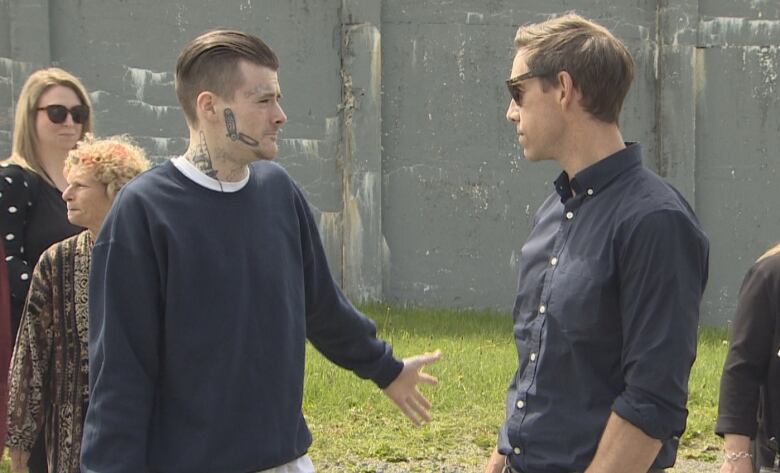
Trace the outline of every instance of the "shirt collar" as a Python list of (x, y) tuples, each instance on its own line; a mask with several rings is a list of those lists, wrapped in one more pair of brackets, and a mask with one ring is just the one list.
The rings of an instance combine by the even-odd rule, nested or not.
[(626, 170), (641, 165), (641, 147), (639, 143), (626, 143), (626, 148), (620, 150), (595, 163), (580, 171), (574, 178), (570, 179), (567, 173), (563, 171), (554, 182), (555, 189), (564, 204), (574, 193), (579, 194), (595, 195)]

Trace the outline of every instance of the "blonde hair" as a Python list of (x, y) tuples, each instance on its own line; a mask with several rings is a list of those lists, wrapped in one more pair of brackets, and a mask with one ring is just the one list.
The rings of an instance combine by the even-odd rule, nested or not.
[(83, 140), (79, 142), (74, 150), (70, 151), (64, 165), (64, 171), (67, 175), (74, 166), (90, 170), (96, 180), (106, 186), (108, 197), (113, 199), (118, 191), (128, 182), (137, 175), (148, 169), (150, 165), (143, 150), (132, 142), (127, 136), (115, 136), (103, 139), (97, 139), (91, 134), (87, 134)]
[(516, 50), (528, 50), (526, 62), (530, 71), (542, 79), (544, 85), (554, 85), (554, 77), (561, 71), (568, 72), (576, 88), (581, 92), (583, 108), (596, 118), (604, 122), (617, 124), (624, 99), (628, 92), (634, 77), (634, 61), (625, 45), (603, 26), (573, 13), (568, 14), (539, 23), (523, 26), (518, 29), (514, 42)]
[(764, 259), (769, 257), (780, 253), (780, 244), (777, 244), (777, 245), (773, 247), (766, 251), (763, 255), (758, 258), (756, 262), (758, 262)]
[[(44, 92), (54, 86), (63, 86), (73, 90), (83, 105), (89, 107), (91, 112), (91, 102), (84, 86), (78, 78), (59, 68), (45, 68), (37, 71), (30, 75), (23, 86), (16, 106), (14, 127), (10, 162), (34, 172), (44, 178), (48, 178), (38, 155), (37, 148), (36, 116), (39, 101)], [(82, 124), (81, 139), (92, 130), (92, 112), (86, 122)]]

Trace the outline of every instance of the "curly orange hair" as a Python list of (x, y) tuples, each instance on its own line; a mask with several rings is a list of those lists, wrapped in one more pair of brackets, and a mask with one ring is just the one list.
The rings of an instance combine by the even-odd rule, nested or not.
[(78, 142), (77, 147), (69, 153), (65, 163), (64, 173), (69, 173), (72, 167), (81, 167), (90, 170), (98, 182), (106, 185), (108, 196), (113, 199), (117, 192), (128, 182), (137, 175), (148, 169), (150, 165), (143, 150), (132, 142), (128, 136), (115, 136), (103, 139), (97, 139), (91, 134), (87, 134), (83, 140)]

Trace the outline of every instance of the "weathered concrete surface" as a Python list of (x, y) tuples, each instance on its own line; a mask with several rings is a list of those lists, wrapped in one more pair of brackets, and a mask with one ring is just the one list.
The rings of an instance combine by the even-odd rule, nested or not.
[(268, 42), (281, 58), (280, 79), (284, 96), (283, 105), (290, 120), (280, 136), (280, 163), (286, 167), (311, 199), (325, 243), (336, 277), (341, 279), (342, 234), (340, 216), (343, 208), (341, 174), (336, 164), (340, 137), (341, 78), (340, 73), (341, 39), (340, 0), (317, 1), (293, 0), (282, 2), (244, 0), (240, 1), (195, 1), (107, 0), (0, 0), (0, 153), (6, 157), (10, 149), (10, 132), (14, 102), (25, 79), (35, 68), (51, 64), (60, 65), (82, 78), (89, 91), (95, 109), (96, 129), (98, 134), (130, 133), (156, 161), (181, 153), (186, 147), (186, 127), (173, 90), (173, 70), (178, 53), (186, 42), (201, 32), (218, 27), (231, 27), (255, 33)]
[[(182, 152), (186, 146), (184, 121), (173, 91), (173, 66), (183, 43), (206, 29), (221, 26), (243, 29), (262, 36), (281, 57), (280, 77), (289, 121), (281, 135), (279, 161), (294, 176), (312, 202), (333, 272), (351, 297), (454, 307), (510, 307), (515, 292), (519, 249), (529, 230), (534, 211), (548, 193), (558, 172), (554, 164), (525, 162), (512, 129), (503, 116), (509, 101), (503, 82), (509, 72), (515, 28), (572, 8), (572, 2), (561, 0), (444, 0), (436, 3), (413, 0), (209, 0), (196, 2), (189, 0), (0, 0), (0, 155), (9, 153), (12, 111), (23, 81), (35, 68), (56, 63), (83, 78), (94, 101), (98, 134), (130, 133), (158, 160)], [(598, 20), (626, 41), (637, 63), (636, 80), (627, 99), (621, 121), (625, 139), (643, 143), (645, 163), (675, 184), (691, 200), (712, 240), (710, 285), (705, 298), (703, 322), (722, 325), (731, 317), (741, 277), (758, 254), (780, 238), (780, 213), (773, 211), (779, 162), (778, 49), (780, 45), (780, 0), (584, 0), (575, 4), (580, 13)]]
[[(541, 20), (553, 13), (569, 9), (565, 2), (464, 1), (435, 3), (396, 0), (383, 3), (383, 78), (384, 218), (391, 263), (388, 297), (400, 301), (451, 306), (510, 306), (514, 298), (519, 250), (529, 230), (534, 211), (552, 189), (551, 183), (559, 172), (553, 165), (524, 162), (512, 126), (504, 119), (509, 100), (503, 81), (508, 76), (513, 54), (512, 41), (518, 24)], [(586, 2), (597, 7), (583, 10), (619, 33), (627, 42), (637, 61), (637, 79), (626, 104), (622, 120), (626, 138), (643, 142), (647, 163), (655, 168), (656, 136), (654, 119), (656, 106), (655, 43), (655, 5), (608, 6), (599, 2)]]
[(709, 1), (701, 4), (696, 73), (698, 77), (696, 127), (697, 158), (696, 179), (697, 184), (696, 205), (700, 217), (712, 240), (710, 278), (704, 307), (708, 322), (715, 323), (726, 321), (732, 317), (741, 280), (745, 272), (765, 249), (780, 239), (780, 215), (776, 203), (780, 193), (777, 189), (780, 169), (780, 81), (780, 2), (768, 1), (713, 2)]
[(383, 272), (385, 248), (382, 232), (381, 153), (381, 64), (380, 35), (377, 25), (366, 22), (345, 24), (343, 32), (342, 67), (344, 108), (343, 164), (344, 181), (343, 270), (343, 288), (359, 300), (380, 300), (383, 295)]

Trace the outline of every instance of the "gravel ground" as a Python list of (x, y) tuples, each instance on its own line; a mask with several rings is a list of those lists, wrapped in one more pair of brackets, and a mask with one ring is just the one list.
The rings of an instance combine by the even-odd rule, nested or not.
[(721, 464), (716, 463), (710, 463), (693, 460), (678, 460), (677, 465), (669, 471), (672, 473), (718, 473)]
[[(321, 462), (315, 465), (319, 473), (483, 473), (479, 466), (451, 465), (444, 467), (440, 465), (440, 461), (423, 461), (392, 463), (370, 460), (363, 460), (349, 466), (341, 465), (337, 462)], [(718, 473), (719, 464), (680, 459), (674, 468), (670, 469), (668, 473)]]

